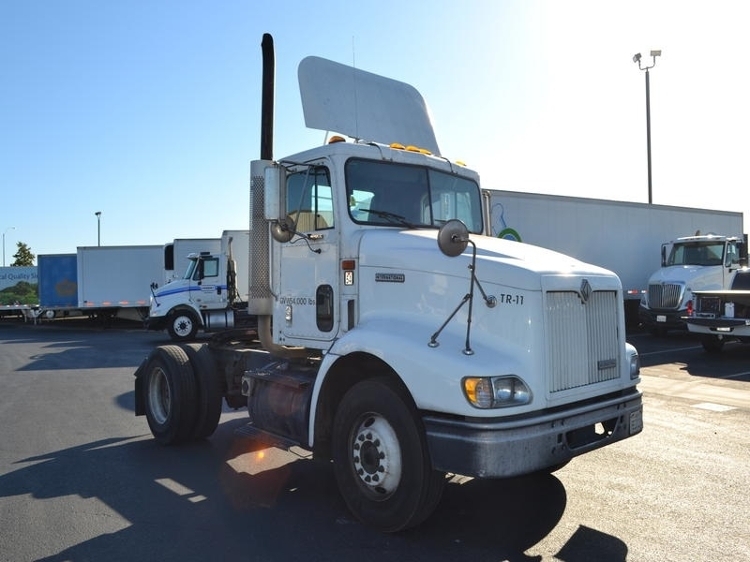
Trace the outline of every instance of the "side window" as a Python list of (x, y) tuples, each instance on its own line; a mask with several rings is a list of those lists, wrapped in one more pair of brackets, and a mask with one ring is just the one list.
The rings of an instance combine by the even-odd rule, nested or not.
[(212, 258), (212, 259), (204, 261), (204, 278), (209, 277), (217, 277), (219, 274), (219, 262), (217, 258)]
[(725, 261), (725, 265), (728, 266), (739, 263), (739, 255), (737, 249), (736, 243), (728, 243)]
[(287, 180), (286, 207), (287, 214), (295, 221), (297, 231), (306, 232), (328, 229), (334, 227), (334, 217), (332, 191), (328, 170), (323, 167), (309, 167), (303, 171), (291, 174)]
[(219, 273), (219, 269), (218, 258), (214, 258), (210, 259), (201, 259), (197, 261), (193, 276), (193, 280), (199, 281), (200, 280), (211, 277), (217, 277)]

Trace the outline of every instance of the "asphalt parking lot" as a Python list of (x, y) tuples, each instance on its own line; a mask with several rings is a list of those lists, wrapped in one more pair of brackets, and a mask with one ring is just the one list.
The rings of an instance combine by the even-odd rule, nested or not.
[(639, 332), (628, 337), (642, 355), (645, 429), (641, 435), (576, 459), (556, 474), (500, 481), (452, 479), (435, 514), (419, 528), (395, 535), (380, 534), (353, 522), (338, 494), (330, 467), (308, 459), (303, 451), (283, 452), (237, 437), (235, 430), (246, 422), (247, 412), (225, 409), (218, 430), (209, 440), (184, 447), (160, 447), (151, 437), (145, 419), (133, 415), (133, 371), (154, 346), (168, 341), (165, 334), (144, 332), (137, 324), (118, 324), (105, 329), (81, 320), (34, 325), (0, 320), (0, 444), (0, 561), (247, 559), (251, 560), (583, 561), (750, 560), (750, 505), (748, 501), (750, 446), (750, 346), (728, 345), (720, 356), (709, 356), (688, 334), (676, 333), (657, 338)]

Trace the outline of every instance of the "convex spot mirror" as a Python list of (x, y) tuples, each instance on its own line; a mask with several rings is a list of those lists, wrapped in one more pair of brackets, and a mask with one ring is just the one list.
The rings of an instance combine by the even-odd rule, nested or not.
[(469, 240), (469, 233), (468, 229), (464, 223), (457, 219), (451, 219), (444, 224), (439, 230), (437, 240), (439, 248), (443, 254), (449, 257), (455, 257), (461, 255), (467, 247)]
[(285, 218), (272, 221), (270, 229), (273, 239), (280, 243), (285, 243), (290, 241), (296, 232), (296, 225), (294, 220), (288, 215)]

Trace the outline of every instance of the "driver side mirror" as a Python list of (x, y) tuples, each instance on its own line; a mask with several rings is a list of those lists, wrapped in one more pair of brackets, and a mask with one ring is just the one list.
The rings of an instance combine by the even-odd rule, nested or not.
[(277, 241), (283, 243), (288, 242), (294, 235), (296, 228), (294, 220), (286, 214), (286, 204), (285, 200), (286, 190), (286, 169), (282, 166), (273, 163), (264, 169), (264, 218), (271, 223), (271, 235)]
[(286, 216), (285, 194), (286, 192), (286, 170), (283, 166), (272, 164), (264, 169), (264, 219), (271, 221), (277, 221)]

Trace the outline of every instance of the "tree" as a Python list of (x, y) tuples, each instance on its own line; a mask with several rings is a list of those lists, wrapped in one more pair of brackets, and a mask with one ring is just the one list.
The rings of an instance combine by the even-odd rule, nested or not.
[(17, 244), (18, 251), (12, 256), (16, 259), (10, 266), (34, 266), (35, 255), (31, 251), (29, 247), (24, 243), (19, 241)]

